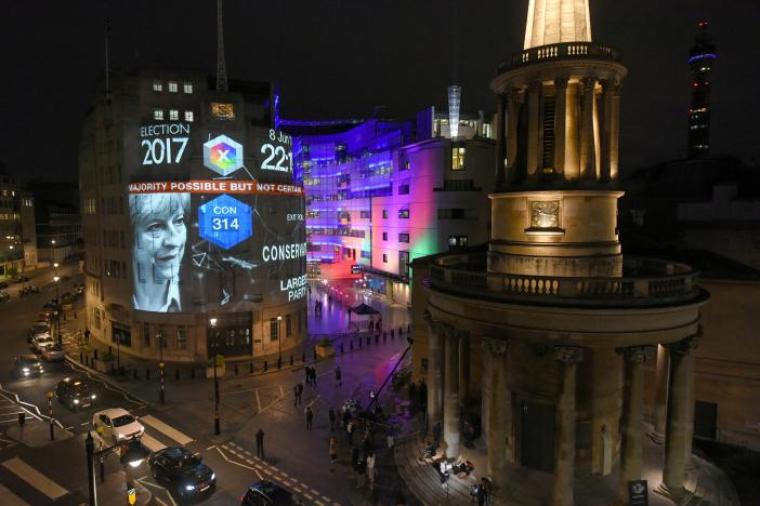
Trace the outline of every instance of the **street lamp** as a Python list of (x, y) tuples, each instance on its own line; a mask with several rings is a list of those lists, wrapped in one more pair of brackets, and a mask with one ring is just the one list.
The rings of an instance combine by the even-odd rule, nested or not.
[[(220, 401), (219, 384), (217, 372), (217, 363), (221, 356), (215, 353), (211, 358), (212, 362), (214, 385), (214, 431), (215, 435), (220, 435), (220, 424), (219, 407)], [(214, 329), (217, 325), (219, 319), (213, 317), (209, 319), (209, 326)]]
[(163, 356), (163, 350), (164, 346), (163, 341), (163, 332), (159, 331), (157, 335), (157, 339), (159, 348), (159, 357), (160, 379), (160, 389), (159, 398), (161, 403), (165, 403), (165, 376)]
[(55, 325), (57, 336), (57, 342), (59, 345), (62, 344), (62, 338), (60, 330), (60, 313), (61, 307), (59, 291), (59, 285), (60, 277), (56, 275), (53, 279), (55, 285), (56, 293), (56, 300), (55, 319), (56, 317)]
[(125, 443), (121, 443), (98, 451), (94, 451), (94, 440), (92, 436), (92, 432), (88, 432), (85, 444), (86, 448), (89, 491), (89, 506), (97, 506), (97, 495), (96, 484), (94, 474), (94, 457), (104, 457), (118, 447), (122, 450), (120, 460), (125, 472), (127, 492), (130, 496), (134, 489), (128, 479), (128, 468), (136, 468), (140, 466), (145, 459), (149, 456), (150, 452), (137, 438), (133, 438)]
[(282, 361), (281, 352), (281, 348), (282, 338), (280, 330), (280, 323), (282, 320), (282, 316), (278, 314), (277, 319), (277, 327), (278, 349), (278, 366), (281, 366), (281, 359)]

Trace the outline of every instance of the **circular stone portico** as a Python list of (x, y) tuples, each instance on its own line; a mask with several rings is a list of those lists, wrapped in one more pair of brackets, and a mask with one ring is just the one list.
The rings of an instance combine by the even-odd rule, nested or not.
[(427, 316), (429, 326), (429, 420), (442, 422), (447, 458), (459, 457), (463, 396), (470, 390), (463, 350), (481, 355), (482, 402), (481, 416), (488, 453), (488, 473), (498, 491), (507, 489), (507, 463), (554, 473), (553, 504), (572, 505), (574, 476), (610, 473), (619, 464), (621, 498), (627, 494), (627, 481), (641, 479), (643, 431), (643, 362), (653, 358), (658, 343), (670, 349), (669, 413), (663, 487), (677, 496), (683, 490), (690, 437), (693, 353), (699, 331), (699, 310), (709, 296), (695, 284), (696, 273), (683, 264), (645, 259), (624, 259), (622, 277), (609, 278), (533, 276), (486, 272), (486, 253), (444, 255), (435, 259), (429, 276)]

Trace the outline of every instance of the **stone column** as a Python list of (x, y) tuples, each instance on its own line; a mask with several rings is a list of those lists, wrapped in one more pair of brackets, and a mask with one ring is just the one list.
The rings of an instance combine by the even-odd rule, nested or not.
[(620, 497), (624, 504), (628, 497), (628, 481), (641, 479), (641, 475), (643, 456), (643, 400), (644, 382), (642, 365), (647, 357), (647, 349), (643, 347), (631, 347), (618, 350), (624, 357), (625, 382), (624, 386), (623, 413), (621, 424), (622, 439), (621, 444), (621, 461)]
[(556, 358), (560, 363), (561, 372), (560, 377), (560, 393), (556, 408), (556, 434), (555, 463), (552, 506), (574, 506), (574, 469), (576, 450), (576, 376), (577, 364), (583, 359), (583, 349), (578, 347), (558, 346), (555, 350)]
[(617, 180), (619, 171), (619, 146), (620, 124), (621, 83), (614, 83), (611, 88), (610, 93), (610, 100), (609, 104), (610, 108), (609, 147), (609, 155), (610, 177)]
[(655, 397), (654, 428), (655, 437), (661, 444), (666, 430), (667, 414), (668, 390), (669, 362), (669, 352), (667, 347), (662, 345), (658, 345), (657, 349)]
[(527, 106), (528, 120), (527, 151), (527, 177), (529, 178), (536, 175), (539, 167), (539, 160), (540, 152), (539, 148), (540, 110), (540, 98), (542, 85), (541, 82), (532, 82), (528, 89), (528, 102)]
[(517, 165), (518, 149), (518, 131), (520, 108), (520, 91), (513, 89), (508, 94), (507, 128), (506, 135), (506, 141), (507, 149), (506, 151), (507, 165), (506, 175), (507, 181), (516, 181), (519, 177), (517, 173), (518, 169)]
[(459, 455), (460, 437), (460, 427), (461, 407), (459, 399), (459, 343), (461, 332), (451, 327), (446, 327), (445, 363), (444, 382), (445, 387), (444, 396), (444, 414), (443, 433), (446, 444), (446, 457), (450, 460), (456, 459)]
[(490, 352), (488, 338), (482, 336), (481, 341), (481, 407), (481, 418), (482, 432), (485, 442), (490, 430), (490, 417), (492, 402), (492, 388), (493, 390), (492, 376), (493, 360)]
[(601, 157), (600, 164), (600, 181), (608, 181), (611, 179), (610, 160), (611, 147), (610, 143), (611, 139), (611, 110), (612, 112), (611, 99), (612, 95), (611, 90), (611, 83), (606, 80), (599, 81), (602, 87), (601, 102), (600, 100), (601, 110), (599, 116), (600, 148), (600, 153)]
[(507, 99), (505, 94), (502, 93), (497, 96), (497, 110), (496, 133), (496, 180), (497, 186), (503, 185), (506, 181), (505, 159), (507, 156), (506, 143), (507, 135), (505, 121), (505, 106)]
[(689, 427), (693, 425), (693, 411), (689, 405), (692, 398), (693, 380), (693, 369), (691, 363), (694, 359), (693, 349), (696, 345), (696, 335), (668, 345), (670, 354), (670, 370), (668, 408), (665, 448), (665, 464), (663, 472), (663, 486), (675, 499), (683, 495), (687, 461), (686, 456), (687, 440), (691, 432)]
[(582, 82), (583, 93), (582, 98), (581, 139), (580, 155), (581, 177), (588, 179), (595, 179), (595, 149), (593, 124), (594, 106), (594, 88), (596, 83), (594, 79), (590, 78), (584, 78)]
[(506, 491), (508, 481), (506, 471), (509, 432), (511, 431), (511, 416), (510, 393), (508, 389), (506, 378), (506, 363), (507, 341), (498, 339), (484, 338), (483, 350), (484, 354), (489, 356), (491, 363), (489, 378), (489, 400), (488, 425), (489, 429), (486, 433), (488, 473), (497, 492)]
[(469, 336), (459, 338), (459, 367), (458, 371), (459, 393), (460, 404), (465, 412), (469, 400), (470, 378), (470, 341)]
[(428, 394), (427, 407), (428, 423), (431, 428), (433, 424), (442, 419), (443, 373), (443, 342), (442, 329), (438, 323), (433, 320), (429, 312), (427, 310), (424, 315), (429, 328), (428, 341), (428, 379), (427, 384)]
[(562, 77), (555, 79), (556, 94), (555, 99), (554, 145), (554, 173), (564, 173), (565, 164), (566, 138), (567, 98), (568, 78)]

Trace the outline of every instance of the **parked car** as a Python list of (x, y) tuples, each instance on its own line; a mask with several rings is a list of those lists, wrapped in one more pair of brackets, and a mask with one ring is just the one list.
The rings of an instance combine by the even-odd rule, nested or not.
[(250, 485), (245, 495), (241, 499), (241, 506), (299, 506), (304, 504), (301, 499), (279, 485), (267, 480), (262, 480)]
[(141, 438), (145, 430), (143, 425), (137, 421), (136, 417), (123, 408), (114, 408), (98, 412), (93, 415), (92, 422), (93, 430), (109, 445), (117, 444), (121, 441), (133, 438)]
[(0, 289), (5, 289), (9, 287), (9, 283), (5, 281), (0, 281)]
[(65, 359), (65, 350), (61, 344), (54, 344), (53, 346), (49, 346), (45, 347), (41, 350), (41, 356), (44, 360), (49, 361), (61, 361)]
[(201, 456), (183, 447), (167, 447), (157, 452), (150, 457), (149, 462), (153, 477), (180, 499), (195, 498), (212, 493), (216, 484), (216, 475), (203, 461)]
[(5, 302), (9, 300), (11, 298), (9, 293), (3, 290), (0, 290), (0, 302)]
[(29, 281), (29, 277), (22, 275), (16, 275), (11, 278), (12, 283), (20, 283), (27, 282)]
[(46, 334), (50, 335), (50, 326), (48, 322), (40, 320), (36, 322), (30, 327), (28, 335), (28, 343), (35, 337), (39, 335)]
[(15, 358), (12, 374), (17, 378), (24, 378), (32, 376), (41, 376), (44, 372), (44, 368), (41, 362), (35, 355), (23, 355)]
[(56, 390), (56, 396), (60, 402), (72, 410), (89, 407), (93, 404), (97, 396), (92, 392), (88, 383), (84, 378), (76, 377), (66, 377), (58, 383)]
[(31, 348), (37, 353), (41, 353), (46, 348), (51, 347), (56, 344), (55, 340), (48, 334), (42, 334), (32, 339)]
[(51, 312), (55, 311), (59, 309), (59, 305), (56, 300), (57, 299), (52, 299), (51, 301), (44, 304), (42, 309)]

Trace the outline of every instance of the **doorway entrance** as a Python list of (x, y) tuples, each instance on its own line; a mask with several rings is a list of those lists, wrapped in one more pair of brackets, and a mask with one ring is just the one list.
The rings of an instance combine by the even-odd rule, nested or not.
[(715, 440), (717, 433), (717, 404), (712, 402), (696, 401), (695, 405), (694, 424), (694, 436), (706, 439)]
[(555, 437), (555, 409), (553, 405), (527, 401), (523, 401), (521, 405), (521, 464), (526, 467), (549, 472), (554, 471)]

